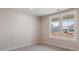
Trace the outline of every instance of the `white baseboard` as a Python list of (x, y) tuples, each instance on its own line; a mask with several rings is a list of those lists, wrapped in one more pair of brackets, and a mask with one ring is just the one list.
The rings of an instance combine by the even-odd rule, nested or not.
[(26, 43), (25, 45), (15, 46), (17, 47), (13, 47), (6, 49), (1, 50), (3, 51), (10, 51), (20, 48), (29, 46), (35, 44), (40, 43), (38, 42), (28, 42), (30, 43)]
[(10, 51), (20, 48), (29, 46), (35, 44), (39, 43), (43, 43), (53, 46), (53, 45), (56, 46), (68, 49), (72, 50), (79, 51), (79, 49), (77, 49), (70, 47), (59, 45), (51, 43), (53, 44), (49, 43), (51, 42), (39, 41), (41, 42), (31, 42), (24, 44), (26, 45), (22, 45), (14, 47), (13, 47), (6, 49), (4, 49), (0, 50), (1, 51)]
[(41, 41), (39, 42), (43, 43), (53, 46), (53, 45), (56, 46), (68, 49), (75, 51), (79, 51), (79, 49), (74, 48), (65, 46), (54, 44), (52, 42), (52, 44), (49, 42)]

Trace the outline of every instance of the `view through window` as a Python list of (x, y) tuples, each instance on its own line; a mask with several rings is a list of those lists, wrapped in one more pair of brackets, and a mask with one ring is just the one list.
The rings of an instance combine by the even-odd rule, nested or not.
[(50, 27), (50, 37), (57, 39), (61, 39), (74, 40), (76, 37), (76, 31), (74, 30), (76, 30), (75, 26), (76, 24), (75, 19), (74, 15), (75, 16), (74, 14), (66, 14), (68, 15), (63, 15), (61, 19), (60, 17), (51, 18)]
[(75, 30), (74, 25), (75, 27), (75, 22), (74, 15), (66, 15), (68, 16), (64, 16), (62, 22), (62, 31), (63, 29), (62, 33), (63, 31), (63, 36), (62, 37), (66, 39), (74, 39), (75, 35), (74, 37), (75, 33)]
[(51, 23), (50, 27), (51, 25), (51, 36), (54, 38), (59, 38), (60, 37), (59, 32), (60, 34), (60, 23), (59, 18), (54, 18), (56, 19), (52, 19)]

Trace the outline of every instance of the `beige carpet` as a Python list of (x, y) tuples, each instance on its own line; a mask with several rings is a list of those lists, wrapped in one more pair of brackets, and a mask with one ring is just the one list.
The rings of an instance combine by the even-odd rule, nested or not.
[(71, 51), (71, 50), (59, 47), (55, 46), (51, 46), (46, 44), (40, 44), (42, 43), (38, 44), (37, 44), (26, 47), (24, 47), (13, 50), (11, 51)]

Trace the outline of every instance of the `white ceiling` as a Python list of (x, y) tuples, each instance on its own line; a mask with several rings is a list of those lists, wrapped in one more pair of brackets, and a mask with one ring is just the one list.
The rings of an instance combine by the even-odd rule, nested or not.
[(31, 8), (33, 9), (29, 8), (15, 8), (13, 9), (21, 12), (22, 12), (31, 14), (37, 16), (43, 16), (54, 13), (59, 12), (70, 8)]

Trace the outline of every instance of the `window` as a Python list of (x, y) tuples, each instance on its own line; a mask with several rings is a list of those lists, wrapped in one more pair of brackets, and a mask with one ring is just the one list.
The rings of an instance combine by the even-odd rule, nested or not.
[(60, 39), (71, 40), (75, 40), (76, 38), (76, 25), (75, 27), (76, 23), (75, 13), (71, 13), (69, 14), (65, 14), (57, 17), (53, 17), (50, 19), (49, 30), (50, 28), (50, 33), (49, 34), (50, 38)]
[(60, 37), (59, 32), (60, 34), (60, 20), (59, 22), (60, 18), (57, 17), (57, 18), (52, 19), (50, 24), (51, 30), (51, 34), (50, 32), (51, 36), (51, 37), (55, 38), (59, 38)]
[(73, 39), (75, 38), (75, 24), (76, 24), (74, 15), (70, 14), (68, 15), (63, 16), (62, 21), (62, 35), (63, 33), (62, 37), (65, 39), (70, 39), (68, 40)]

